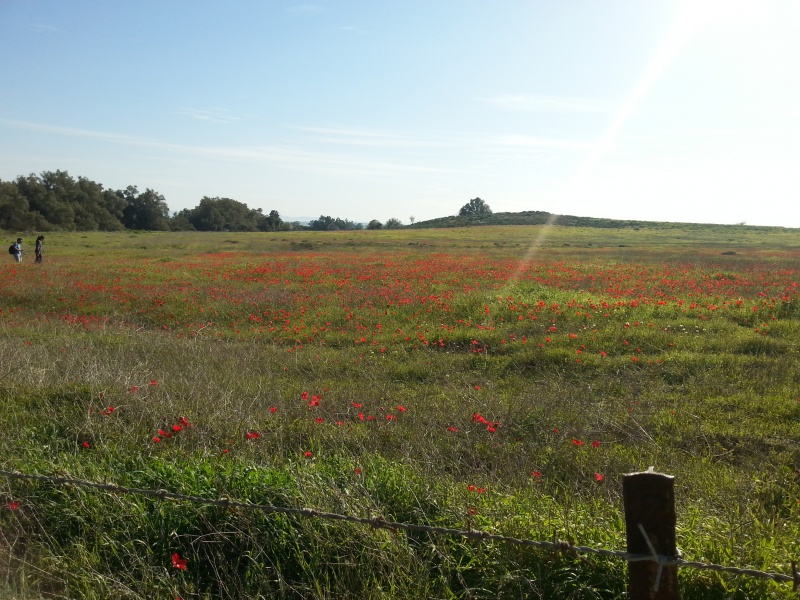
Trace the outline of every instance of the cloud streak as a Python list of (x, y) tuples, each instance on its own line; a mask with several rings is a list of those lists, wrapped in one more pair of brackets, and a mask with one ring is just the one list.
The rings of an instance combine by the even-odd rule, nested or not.
[(291, 145), (281, 146), (276, 145), (262, 146), (200, 146), (170, 143), (124, 134), (89, 130), (6, 119), (0, 119), (0, 125), (12, 128), (46, 134), (102, 141), (117, 144), (163, 150), (188, 156), (197, 156), (234, 161), (243, 161), (295, 170), (307, 170), (337, 174), (345, 174), (436, 173), (453, 173), (457, 170), (366, 157), (335, 153), (326, 153), (304, 150)]
[(239, 118), (231, 114), (229, 110), (216, 108), (206, 109), (199, 109), (188, 107), (182, 107), (177, 111), (180, 115), (189, 117), (195, 120), (218, 123), (227, 123), (238, 120)]
[(505, 110), (531, 112), (566, 112), (599, 113), (607, 111), (605, 103), (593, 99), (562, 97), (522, 93), (524, 94), (506, 94), (488, 98), (481, 98), (480, 100), (492, 106)]

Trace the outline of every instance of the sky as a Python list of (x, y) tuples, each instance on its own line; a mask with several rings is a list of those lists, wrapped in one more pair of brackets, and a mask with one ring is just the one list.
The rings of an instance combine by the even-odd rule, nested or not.
[(641, 220), (800, 226), (800, 3), (795, 0), (480, 0), (327, 1), (239, 0), (232, 2), (197, 0), (0, 0), (0, 180), (62, 169), (117, 190), (132, 185), (163, 194), (172, 212), (197, 206), (202, 197), (228, 197), (290, 220), (328, 215), (360, 222), (397, 218), (406, 223), (456, 214), (471, 198), (481, 197), (495, 212), (541, 210), (559, 214)]

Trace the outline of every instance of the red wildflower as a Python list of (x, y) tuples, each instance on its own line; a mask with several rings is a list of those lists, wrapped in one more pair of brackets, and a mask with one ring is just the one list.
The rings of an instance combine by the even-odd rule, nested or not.
[(317, 418), (315, 419), (316, 423), (320, 424), (324, 422), (324, 418)]
[(402, 405), (398, 405), (397, 408), (399, 412), (405, 413), (407, 409), (403, 406)]
[(18, 501), (9, 501), (8, 504), (8, 508), (11, 510), (17, 510), (20, 506), (20, 502)]
[(469, 507), (468, 510), (468, 514), (473, 516), (476, 515), (477, 515), (478, 510), (474, 507)]
[(158, 381), (156, 380), (152, 380), (149, 382), (150, 386), (156, 386), (158, 385)]
[(277, 407), (273, 406), (269, 409), (271, 413), (273, 413), (277, 412)]
[(582, 446), (586, 443), (584, 441), (573, 438), (572, 441), (573, 444), (577, 446)]
[(185, 427), (190, 427), (191, 425), (186, 417), (182, 416), (178, 418), (178, 420), (181, 425)]
[(139, 388), (136, 386), (132, 386), (132, 387), (128, 389), (128, 392), (132, 394), (137, 392)]
[(361, 403), (351, 402), (351, 405), (355, 408), (362, 408), (363, 404)]
[(601, 442), (597, 440), (594, 440), (592, 443), (592, 447), (594, 448), (598, 448), (601, 444)]
[(475, 490), (475, 486), (471, 484), (467, 486), (469, 491), (473, 491)]
[(531, 475), (536, 478), (540, 478), (542, 477), (542, 473), (538, 471), (535, 470), (531, 472)]
[(301, 395), (301, 399), (305, 401), (306, 400), (307, 400), (309, 395), (307, 391), (303, 391)]
[(182, 426), (178, 424), (174, 424), (172, 427), (172, 429), (174, 432), (178, 432), (182, 431), (183, 427)]
[(595, 473), (594, 475), (594, 479), (599, 482), (600, 480), (601, 482), (604, 478), (603, 475), (599, 473)]
[(360, 475), (362, 473), (362, 469), (360, 467), (356, 467), (354, 471), (356, 475)]
[(248, 431), (245, 436), (247, 440), (256, 439), (260, 438), (261, 434), (257, 432), (253, 431)]
[(162, 441), (161, 440), (158, 436), (154, 436), (152, 439), (152, 440), (154, 443), (158, 443)]
[(492, 433), (496, 432), (496, 428), (491, 425), (487, 425), (487, 430)]
[(448, 431), (456, 433), (459, 431), (458, 428), (454, 427), (455, 426), (451, 426), (447, 428)]
[(307, 451), (303, 453), (306, 458), (311, 458), (313, 455), (313, 453), (309, 451)]
[(83, 441), (82, 446), (83, 444), (83, 447), (88, 449), (89, 448), (91, 447), (90, 443), (87, 441)]
[(187, 570), (187, 560), (181, 557), (177, 552), (172, 555), (172, 565), (176, 568), (182, 570)]

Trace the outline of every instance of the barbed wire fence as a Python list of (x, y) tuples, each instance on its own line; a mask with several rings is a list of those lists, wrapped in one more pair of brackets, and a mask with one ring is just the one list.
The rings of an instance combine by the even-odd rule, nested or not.
[[(73, 486), (98, 490), (112, 494), (125, 494), (151, 497), (159, 501), (171, 500), (224, 508), (253, 510), (271, 514), (279, 514), (360, 524), (379, 529), (421, 532), (435, 535), (456, 537), (483, 542), (495, 542), (580, 555), (591, 555), (624, 560), (629, 563), (628, 591), (631, 598), (677, 598), (677, 568), (685, 568), (711, 571), (792, 584), (794, 592), (800, 590), (800, 575), (796, 561), (791, 561), (792, 575), (685, 560), (680, 556), (675, 546), (674, 513), (674, 497), (672, 493), (672, 477), (648, 471), (624, 476), (623, 486), (628, 544), (628, 551), (613, 550), (579, 545), (557, 540), (547, 541), (516, 538), (473, 529), (466, 530), (434, 526), (389, 521), (378, 516), (368, 518), (322, 511), (310, 508), (295, 508), (243, 502), (226, 498), (210, 498), (188, 495), (161, 489), (138, 488), (60, 476), (40, 475), (0, 469), (0, 477), (17, 480), (37, 481), (58, 486)], [(642, 524), (642, 508), (657, 519)], [(646, 552), (631, 552), (637, 541), (645, 548)], [(646, 567), (637, 571), (637, 564)]]

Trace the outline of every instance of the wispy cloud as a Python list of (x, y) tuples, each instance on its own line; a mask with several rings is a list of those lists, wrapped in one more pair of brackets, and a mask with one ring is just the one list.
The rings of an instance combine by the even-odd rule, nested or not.
[(42, 33), (57, 32), (61, 30), (56, 27), (46, 24), (40, 23), (34, 23), (30, 25), (30, 30), (34, 32), (44, 32)]
[(556, 149), (587, 149), (592, 147), (595, 142), (586, 141), (553, 139), (514, 134), (508, 135), (492, 136), (487, 140), (489, 144), (496, 146), (513, 147), (545, 148)]
[(305, 150), (292, 145), (248, 146), (202, 146), (168, 143), (140, 137), (123, 134), (73, 128), (14, 120), (0, 119), (0, 126), (48, 134), (104, 141), (132, 146), (159, 149), (186, 156), (197, 156), (222, 160), (243, 161), (289, 169), (331, 173), (336, 174), (383, 174), (416, 172), (421, 173), (452, 173), (456, 170), (371, 156), (359, 156), (334, 152), (322, 152)]
[(569, 150), (590, 148), (594, 142), (577, 140), (557, 139), (514, 134), (486, 136), (467, 133), (430, 135), (426, 137), (418, 137), (374, 130), (360, 130), (356, 129), (297, 126), (296, 130), (316, 134), (314, 138), (316, 142), (346, 145), (373, 147), (410, 148), (476, 148), (491, 147), (559, 149)]
[(361, 130), (355, 129), (297, 126), (293, 129), (312, 134), (315, 141), (323, 143), (355, 146), (378, 147), (407, 148), (450, 146), (454, 144), (443, 140), (423, 139), (395, 133), (372, 130)]
[(531, 94), (506, 94), (480, 100), (486, 103), (501, 109), (508, 110), (534, 112), (603, 112), (607, 109), (604, 103), (596, 100), (581, 98), (550, 96)]
[(184, 107), (177, 110), (178, 114), (189, 117), (196, 120), (219, 123), (226, 123), (238, 120), (238, 117), (234, 116), (229, 110), (216, 108), (206, 109), (199, 109), (188, 107)]

